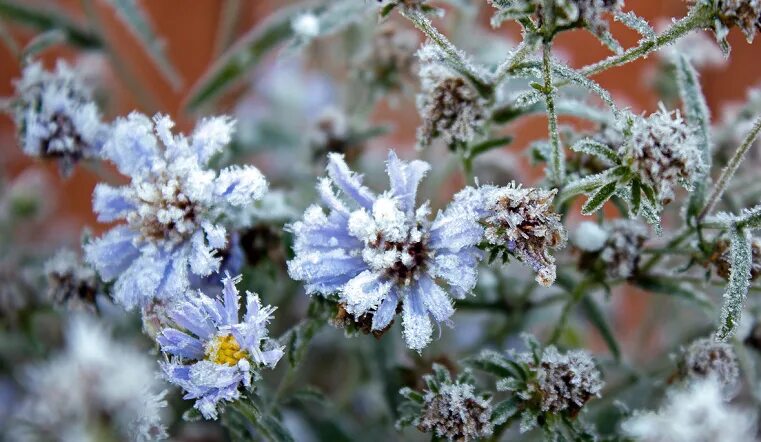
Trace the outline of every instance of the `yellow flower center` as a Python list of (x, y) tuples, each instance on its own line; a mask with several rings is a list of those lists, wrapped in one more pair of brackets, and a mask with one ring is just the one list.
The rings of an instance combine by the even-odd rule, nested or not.
[(232, 366), (236, 365), (240, 360), (247, 357), (246, 351), (241, 350), (239, 344), (232, 334), (222, 336), (218, 336), (213, 339), (207, 347), (206, 352), (206, 358), (211, 361), (218, 364), (224, 364)]

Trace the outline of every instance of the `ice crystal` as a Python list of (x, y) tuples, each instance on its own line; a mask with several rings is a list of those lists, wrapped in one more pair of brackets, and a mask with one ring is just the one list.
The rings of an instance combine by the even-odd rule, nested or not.
[(695, 178), (704, 167), (694, 130), (684, 121), (678, 111), (668, 112), (662, 104), (660, 109), (646, 118), (635, 116), (630, 138), (622, 148), (625, 161), (636, 171), (643, 183), (652, 188), (658, 201), (662, 204), (668, 204), (674, 197), (674, 189), (678, 183), (689, 190)]
[(504, 250), (516, 256), (529, 266), (537, 273), (536, 281), (543, 286), (551, 286), (556, 276), (555, 258), (550, 254), (550, 250), (564, 247), (567, 239), (566, 232), (561, 222), (560, 215), (554, 211), (552, 205), (556, 190), (525, 187), (512, 182), (505, 187), (486, 186), (467, 192), (463, 192), (459, 198), (465, 203), (480, 212), (485, 232), (484, 240), (498, 251)]
[(710, 378), (690, 384), (682, 389), (668, 391), (668, 396), (657, 412), (637, 413), (623, 423), (622, 430), (628, 437), (647, 442), (711, 442), (720, 440), (725, 441), (747, 441), (756, 440), (756, 413), (749, 409), (745, 409), (727, 404), (723, 397), (721, 384), (714, 378)]
[(91, 310), (95, 308), (97, 298), (102, 296), (101, 291), (102, 287), (94, 269), (82, 263), (77, 253), (69, 249), (62, 249), (45, 263), (44, 270), (48, 284), (47, 293), (48, 299), (71, 310)]
[(130, 185), (117, 187), (101, 183), (96, 186), (93, 197), (94, 210), (102, 222), (125, 221), (85, 247), (86, 257), (106, 281), (116, 280), (113, 294), (116, 301), (128, 308), (147, 303), (153, 298), (165, 300), (178, 296), (188, 289), (190, 275), (204, 277), (219, 269), (220, 259), (218, 251), (225, 248), (228, 241), (226, 228), (218, 220), (233, 208), (250, 204), (264, 194), (267, 184), (261, 173), (253, 166), (232, 166), (218, 172), (205, 168), (209, 158), (229, 143), (234, 125), (230, 118), (220, 117), (201, 120), (190, 138), (170, 133), (173, 123), (168, 116), (157, 115), (153, 121), (141, 114), (133, 113), (127, 117), (117, 120), (111, 136), (103, 149), (104, 156), (114, 162), (122, 173), (133, 178)]
[[(381, 330), (389, 325), (401, 302), (405, 340), (410, 348), (421, 350), (430, 342), (433, 331), (430, 316), (437, 322), (447, 322), (453, 311), (450, 295), (461, 299), (475, 287), (477, 276), (476, 266), (481, 256), (480, 250), (476, 247), (483, 233), (474, 210), (455, 203), (437, 214), (432, 223), (429, 219), (430, 210), (427, 203), (415, 209), (417, 185), (431, 167), (423, 161), (403, 162), (390, 150), (387, 162), (387, 171), (391, 185), (391, 190), (377, 196), (362, 184), (362, 177), (350, 171), (341, 155), (330, 154), (327, 169), (329, 177), (320, 180), (318, 188), (322, 201), (330, 210), (327, 216), (321, 207), (314, 205), (307, 209), (302, 220), (290, 225), (295, 237), (294, 247), (295, 257), (288, 263), (289, 273), (293, 279), (305, 281), (307, 294), (338, 294), (348, 313), (357, 318), (366, 314), (372, 314), (372, 330)], [(334, 187), (342, 191), (347, 201), (340, 199), (334, 191)], [(442, 287), (445, 283), (449, 287), (449, 296)]]
[(91, 97), (91, 92), (70, 68), (62, 61), (57, 64), (55, 71), (46, 71), (38, 61), (25, 66), (21, 78), (15, 82), (16, 96), (14, 103), (14, 116), (18, 132), (19, 142), (26, 155), (57, 161), (61, 172), (64, 176), (70, 175), (75, 164), (82, 159), (90, 159), (98, 157), (108, 132), (108, 126), (102, 122), (98, 109)]
[(736, 354), (731, 344), (716, 341), (711, 338), (703, 338), (695, 341), (684, 351), (682, 363), (682, 370), (686, 376), (693, 379), (697, 378), (714, 377), (725, 387), (731, 388), (736, 385), (739, 377), (739, 368)]
[(428, 43), (418, 53), (422, 66), (420, 70), (421, 84), (421, 91), (417, 99), (417, 105), (422, 121), (422, 126), (417, 130), (418, 145), (422, 147), (430, 146), (434, 139), (440, 138), (446, 145), (464, 144), (474, 141), (479, 133), (483, 132), (483, 127), (488, 117), (485, 100), (479, 94), (473, 85), (466, 79), (431, 59), (430, 54), (438, 51)]
[(65, 350), (46, 361), (23, 369), (22, 381), (26, 394), (20, 405), (11, 429), (19, 440), (100, 440), (107, 437), (103, 430), (113, 431), (112, 440), (151, 441), (166, 438), (165, 426), (161, 423), (161, 409), (166, 406), (155, 371), (155, 363), (143, 351), (115, 341), (104, 328), (91, 317), (75, 316), (67, 326)]
[(262, 306), (258, 295), (246, 292), (246, 312), (242, 320), (239, 316), (240, 295), (235, 285), (241, 279), (228, 277), (223, 280), (223, 293), (217, 299), (189, 292), (185, 299), (178, 301), (168, 314), (175, 326), (162, 329), (157, 339), (162, 351), (171, 358), (161, 364), (168, 381), (181, 387), (185, 391), (184, 399), (195, 399), (194, 407), (207, 419), (217, 419), (220, 402), (237, 400), (240, 396), (240, 386), (252, 387), (252, 377), (258, 377), (258, 369), (274, 367), (284, 353), (284, 349), (268, 336), (267, 326), (276, 307)]
[[(716, 273), (721, 277), (725, 279), (729, 279), (731, 269), (730, 248), (730, 243), (728, 239), (724, 238), (720, 238), (715, 243), (713, 252), (709, 258), (710, 263), (714, 266)], [(752, 257), (750, 273), (751, 280), (756, 280), (761, 273), (761, 239), (753, 237), (750, 244)]]

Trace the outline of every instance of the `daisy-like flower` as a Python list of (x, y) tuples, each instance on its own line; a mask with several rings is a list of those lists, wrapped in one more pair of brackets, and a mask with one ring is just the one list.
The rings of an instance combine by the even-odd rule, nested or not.
[(65, 349), (44, 362), (24, 368), (20, 374), (24, 394), (10, 427), (10, 440), (57, 440), (66, 441), (109, 440), (152, 441), (166, 438), (166, 429), (161, 420), (162, 409), (168, 405), (164, 399), (166, 393), (156, 371), (156, 362), (141, 350), (114, 340), (103, 326), (90, 316), (80, 315), (73, 317), (65, 331)]
[(258, 295), (246, 291), (246, 312), (241, 320), (239, 313), (240, 294), (235, 286), (241, 279), (228, 277), (223, 280), (222, 296), (215, 299), (201, 294), (193, 293), (177, 303), (167, 315), (176, 326), (163, 329), (157, 338), (162, 351), (171, 357), (161, 364), (168, 381), (181, 387), (185, 392), (184, 399), (195, 399), (194, 407), (207, 419), (217, 419), (220, 402), (237, 400), (241, 394), (241, 386), (251, 388), (252, 380), (258, 379), (258, 369), (274, 367), (284, 353), (284, 348), (268, 336), (267, 324), (276, 308), (271, 306), (262, 306)]
[(229, 118), (219, 117), (202, 120), (189, 138), (171, 133), (173, 123), (169, 117), (158, 115), (152, 120), (139, 113), (132, 113), (128, 117), (116, 121), (110, 138), (103, 149), (103, 156), (113, 161), (122, 173), (132, 178), (131, 184), (119, 187), (102, 184), (96, 186), (93, 197), (94, 210), (102, 222), (125, 221), (85, 247), (86, 258), (106, 281), (116, 280), (113, 297), (125, 307), (143, 306), (153, 300), (166, 301), (182, 294), (189, 288), (189, 275), (206, 276), (218, 270), (221, 261), (216, 252), (225, 248), (228, 241), (226, 229), (219, 221), (231, 208), (249, 205), (264, 194), (267, 184), (262, 174), (253, 166), (230, 167), (218, 172), (205, 168), (210, 158), (230, 141), (234, 123)]
[[(331, 153), (327, 167), (328, 177), (319, 182), (318, 189), (322, 200), (329, 210), (328, 215), (317, 204), (308, 208), (302, 220), (290, 225), (295, 237), (294, 247), (295, 257), (288, 264), (290, 277), (305, 282), (307, 294), (338, 295), (346, 311), (356, 319), (364, 315), (372, 315), (372, 330), (382, 330), (389, 326), (401, 304), (405, 339), (409, 347), (420, 351), (430, 342), (433, 329), (430, 317), (439, 323), (446, 323), (454, 311), (450, 297), (462, 298), (475, 286), (477, 275), (476, 265), (483, 254), (477, 247), (483, 232), (474, 210), (460, 204), (453, 204), (429, 221), (430, 209), (427, 203), (415, 209), (417, 185), (431, 167), (424, 161), (403, 162), (390, 150), (386, 166), (392, 189), (378, 196), (362, 185), (362, 177), (349, 170), (341, 155)], [(333, 187), (342, 191), (347, 202), (339, 198)], [(448, 286), (449, 296), (442, 286)]]
[(14, 117), (18, 131), (19, 143), (26, 154), (34, 157), (57, 160), (62, 175), (69, 176), (75, 164), (82, 159), (91, 159), (97, 157), (108, 134), (108, 126), (101, 119), (98, 108), (91, 98), (91, 92), (68, 66), (62, 61), (57, 64), (55, 71), (46, 71), (38, 61), (25, 67), (21, 78), (15, 82), (16, 96), (14, 103)]
[(549, 286), (554, 282), (556, 275), (555, 259), (550, 253), (551, 249), (563, 248), (567, 240), (566, 232), (561, 222), (560, 215), (555, 212), (552, 205), (556, 190), (545, 190), (537, 188), (525, 188), (513, 182), (504, 187), (484, 186), (477, 189), (467, 189), (454, 198), (478, 212), (485, 230), (484, 239), (493, 256), (512, 254), (528, 265), (537, 273), (536, 281), (544, 286)]

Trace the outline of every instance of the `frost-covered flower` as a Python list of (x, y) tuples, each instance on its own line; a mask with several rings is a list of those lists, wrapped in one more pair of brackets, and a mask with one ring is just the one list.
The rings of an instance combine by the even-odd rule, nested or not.
[(715, 16), (713, 27), (717, 39), (723, 47), (727, 47), (726, 39), (729, 32), (729, 28), (736, 26), (740, 28), (745, 35), (748, 43), (752, 43), (757, 31), (761, 29), (761, 1), (757, 0), (698, 0), (697, 3), (707, 5), (713, 9)]
[(483, 130), (488, 114), (485, 101), (471, 83), (436, 61), (440, 57), (438, 48), (433, 47), (432, 43), (428, 43), (417, 52), (422, 64), (420, 71), (421, 91), (417, 98), (417, 107), (422, 120), (422, 125), (417, 131), (418, 146), (427, 147), (436, 139), (440, 139), (449, 146), (472, 142)]
[(574, 237), (574, 242), (584, 252), (581, 258), (581, 266), (585, 267), (598, 259), (610, 278), (629, 278), (635, 274), (639, 265), (641, 251), (648, 234), (647, 228), (639, 222), (625, 219), (618, 219), (606, 223), (602, 226), (588, 221), (581, 223)]
[(131, 185), (116, 187), (101, 183), (96, 186), (93, 197), (94, 210), (101, 222), (126, 221), (85, 246), (86, 258), (106, 281), (116, 280), (113, 295), (117, 302), (128, 308), (147, 303), (153, 299), (168, 300), (180, 295), (189, 288), (189, 275), (206, 276), (219, 269), (220, 258), (214, 255), (227, 245), (227, 231), (218, 220), (230, 209), (250, 204), (264, 194), (267, 184), (262, 174), (253, 166), (232, 166), (218, 172), (206, 168), (209, 159), (229, 142), (235, 124), (229, 118), (220, 117), (201, 120), (190, 138), (170, 133), (173, 123), (169, 117), (158, 115), (152, 120), (141, 114), (134, 113), (116, 121), (111, 136), (103, 149), (104, 157), (113, 161), (122, 173), (132, 178)]
[(44, 264), (44, 271), (47, 281), (47, 298), (56, 304), (74, 310), (93, 310), (96, 306), (96, 300), (101, 294), (101, 284), (94, 269), (83, 263), (77, 253), (69, 249), (61, 249), (49, 260)]
[[(713, 252), (709, 258), (709, 262), (713, 265), (717, 274), (724, 279), (729, 279), (731, 269), (730, 246), (729, 240), (725, 238), (721, 238), (715, 243)], [(751, 261), (750, 280), (756, 280), (761, 274), (761, 239), (754, 237), (750, 240), (752, 258)]]
[(140, 350), (113, 340), (103, 326), (89, 316), (75, 316), (67, 326), (65, 350), (47, 361), (24, 368), (20, 374), (25, 396), (18, 409), (11, 427), (14, 440), (54, 440), (71, 441), (94, 440), (118, 440), (151, 441), (167, 437), (161, 419), (161, 410), (167, 406), (156, 371), (156, 363)]
[(684, 350), (681, 362), (681, 369), (684, 375), (690, 379), (695, 379), (709, 377), (714, 377), (726, 388), (730, 388), (736, 385), (739, 377), (739, 368), (736, 354), (731, 344), (720, 342), (710, 338), (697, 339)]
[(414, 78), (416, 64), (415, 52), (419, 44), (418, 34), (389, 21), (378, 28), (367, 52), (357, 64), (360, 77), (381, 93), (397, 93), (403, 91), (406, 84), (411, 84)]
[(258, 369), (274, 367), (283, 354), (283, 347), (268, 336), (267, 326), (276, 307), (262, 306), (258, 295), (246, 292), (246, 312), (241, 320), (239, 313), (240, 296), (235, 285), (241, 279), (228, 277), (223, 280), (222, 296), (215, 299), (199, 293), (189, 293), (185, 299), (178, 301), (167, 314), (176, 326), (162, 329), (157, 339), (162, 351), (171, 358), (161, 364), (168, 381), (181, 387), (185, 392), (184, 399), (195, 399), (194, 407), (199, 410), (206, 419), (217, 419), (219, 402), (238, 400), (241, 395), (240, 386), (252, 387), (252, 379), (258, 379)]
[[(604, 14), (613, 14), (621, 10), (624, 0), (552, 0), (554, 22), (551, 26), (558, 28), (585, 27), (596, 35), (602, 35), (608, 31), (608, 23), (604, 18)], [(518, 19), (534, 17), (541, 25), (544, 21), (544, 14), (545, 0), (515, 0), (506, 2), (499, 0), (489, 0), (489, 3), (500, 11), (491, 22), (496, 25), (508, 17)]]
[(480, 213), (485, 232), (484, 238), (493, 253), (511, 253), (528, 265), (537, 273), (536, 281), (544, 286), (549, 286), (554, 282), (556, 275), (555, 259), (550, 253), (551, 249), (561, 248), (565, 245), (567, 237), (559, 214), (555, 212), (552, 206), (553, 199), (557, 191), (534, 188), (525, 188), (513, 182), (504, 187), (486, 186), (461, 192), (456, 198)]
[(427, 388), (421, 394), (409, 388), (403, 388), (400, 392), (408, 401), (400, 406), (403, 416), (396, 426), (415, 425), (421, 432), (433, 434), (438, 438), (444, 438), (451, 441), (462, 441), (479, 440), (492, 434), (493, 426), (490, 420), (492, 412), (491, 401), (488, 395), (477, 393), (471, 373), (466, 369), (454, 382), (446, 368), (438, 364), (433, 364), (434, 373), (422, 376)]
[(96, 105), (92, 100), (90, 91), (65, 62), (59, 61), (54, 72), (46, 71), (38, 61), (25, 66), (21, 78), (15, 82), (16, 96), (14, 103), (14, 116), (18, 132), (19, 143), (27, 155), (47, 159), (55, 159), (63, 176), (70, 175), (75, 164), (82, 159), (97, 158), (108, 133), (108, 126), (102, 120)]
[(692, 383), (681, 389), (669, 391), (666, 399), (660, 409), (656, 412), (637, 413), (622, 424), (624, 434), (639, 441), (648, 442), (687, 442), (746, 441), (756, 440), (756, 413), (750, 409), (745, 409), (727, 404), (722, 393), (722, 385), (713, 377), (701, 381)]
[[(318, 188), (322, 201), (329, 209), (328, 215), (317, 204), (308, 208), (302, 220), (289, 226), (295, 236), (294, 245), (295, 258), (288, 263), (290, 277), (305, 282), (307, 294), (338, 295), (347, 312), (356, 318), (366, 314), (372, 314), (372, 330), (381, 330), (389, 326), (401, 302), (405, 340), (410, 348), (421, 350), (430, 342), (433, 329), (430, 316), (438, 323), (447, 322), (454, 311), (450, 297), (462, 298), (472, 290), (477, 280), (477, 264), (483, 253), (476, 247), (483, 233), (474, 210), (459, 204), (453, 204), (437, 214), (433, 222), (429, 221), (430, 209), (427, 203), (415, 209), (417, 185), (431, 167), (423, 161), (403, 162), (390, 150), (386, 166), (391, 186), (391, 190), (377, 196), (362, 184), (362, 177), (350, 170), (340, 154), (330, 154), (327, 168), (328, 176), (319, 182)], [(333, 187), (343, 192), (347, 201), (340, 200)], [(449, 296), (441, 285), (448, 285)]]
[(661, 103), (660, 109), (646, 118), (642, 117), (634, 117), (630, 137), (620, 151), (624, 158), (624, 163), (629, 165), (639, 177), (642, 183), (653, 189), (655, 197), (660, 204), (667, 204), (673, 199), (675, 186), (679, 184), (690, 190), (695, 178), (704, 167), (694, 130), (682, 118), (678, 111), (668, 112)]

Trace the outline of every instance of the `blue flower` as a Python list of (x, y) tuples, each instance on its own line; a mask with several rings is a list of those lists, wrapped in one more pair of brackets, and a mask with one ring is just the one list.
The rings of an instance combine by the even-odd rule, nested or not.
[[(330, 154), (327, 168), (328, 176), (319, 182), (318, 189), (323, 203), (330, 210), (327, 215), (320, 206), (314, 205), (307, 209), (302, 220), (290, 225), (295, 237), (294, 247), (295, 257), (288, 264), (291, 277), (305, 282), (307, 294), (338, 295), (347, 312), (355, 318), (365, 315), (372, 315), (372, 330), (382, 330), (389, 326), (401, 303), (405, 339), (409, 347), (419, 351), (430, 342), (433, 329), (430, 317), (439, 323), (447, 323), (454, 310), (450, 296), (460, 299), (471, 291), (477, 280), (477, 265), (483, 254), (476, 246), (484, 235), (476, 213), (466, 205), (453, 204), (436, 216), (433, 222), (429, 221), (430, 209), (427, 203), (415, 208), (417, 185), (431, 167), (424, 161), (401, 162), (391, 150), (386, 161), (391, 190), (377, 196), (362, 184), (362, 177), (349, 170), (341, 154)], [(346, 198), (340, 199), (333, 188), (339, 189)]]
[(173, 123), (167, 116), (157, 115), (152, 121), (142, 114), (133, 113), (114, 123), (112, 135), (103, 149), (103, 155), (115, 163), (122, 173), (132, 178), (131, 185), (116, 187), (101, 183), (96, 186), (93, 198), (93, 208), (102, 222), (125, 221), (85, 247), (86, 257), (106, 281), (115, 280), (114, 298), (128, 309), (156, 300), (168, 301), (184, 293), (190, 286), (190, 276), (204, 277), (218, 271), (221, 259), (215, 254), (227, 246), (227, 229), (219, 221), (231, 208), (248, 205), (264, 194), (268, 185), (261, 173), (253, 166), (227, 168), (218, 173), (205, 167), (211, 156), (229, 143), (234, 126), (233, 121), (225, 117), (202, 120), (190, 138), (170, 133)]
[(204, 295), (190, 294), (184, 299), (177, 302), (168, 317), (176, 324), (176, 328), (164, 328), (157, 338), (162, 351), (171, 358), (161, 364), (168, 381), (181, 387), (185, 392), (184, 399), (196, 399), (194, 406), (207, 419), (217, 419), (219, 401), (234, 401), (240, 397), (240, 386), (251, 387), (252, 377), (258, 378), (258, 369), (265, 367), (273, 368), (283, 354), (283, 348), (268, 336), (267, 324), (276, 308), (271, 306), (262, 307), (258, 295), (246, 292), (246, 311), (243, 321), (239, 319), (239, 294), (235, 286), (240, 279), (227, 276), (223, 281), (222, 296), (215, 299)]

